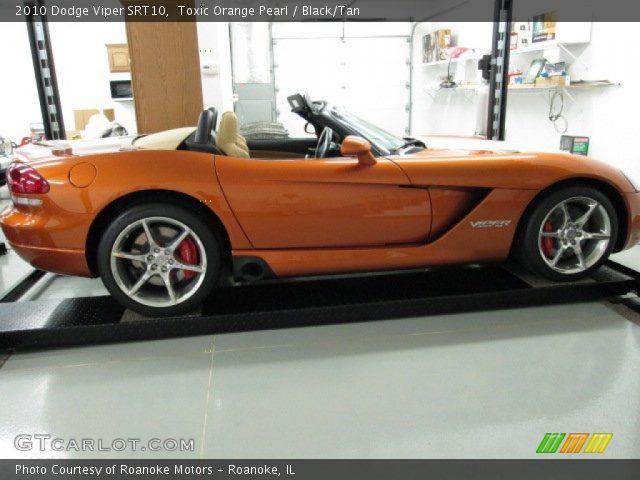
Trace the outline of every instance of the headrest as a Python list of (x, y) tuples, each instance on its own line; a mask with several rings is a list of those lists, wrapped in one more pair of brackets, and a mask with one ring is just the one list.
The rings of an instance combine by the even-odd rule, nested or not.
[(226, 111), (222, 115), (216, 140), (216, 144), (226, 155), (244, 158), (249, 158), (249, 151), (247, 147), (246, 142), (239, 134), (238, 121), (236, 114), (230, 111)]
[(228, 140), (235, 139), (239, 132), (238, 120), (236, 114), (230, 111), (227, 111), (222, 114), (218, 132), (218, 135)]

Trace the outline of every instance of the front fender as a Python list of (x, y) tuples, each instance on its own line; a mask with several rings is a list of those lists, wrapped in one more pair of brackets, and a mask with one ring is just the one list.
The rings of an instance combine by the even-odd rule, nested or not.
[(614, 187), (622, 194), (636, 191), (625, 176), (615, 167), (588, 157), (561, 153), (511, 152), (504, 153), (487, 151), (433, 150), (427, 149), (412, 156), (402, 157), (389, 157), (406, 172), (412, 183), (416, 185), (495, 188), (530, 190), (543, 190), (556, 183), (571, 179), (586, 178), (602, 181)]

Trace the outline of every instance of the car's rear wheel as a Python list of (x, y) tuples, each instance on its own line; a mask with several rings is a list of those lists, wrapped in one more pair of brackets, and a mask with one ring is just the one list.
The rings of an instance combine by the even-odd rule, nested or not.
[(608, 258), (614, 246), (618, 230), (617, 214), (609, 198), (596, 189), (586, 185), (568, 187), (551, 193), (541, 199), (525, 220), (525, 224), (519, 242), (519, 256), (523, 264), (535, 273), (556, 281), (569, 281), (583, 278), (596, 269)]
[(101, 277), (109, 292), (123, 305), (144, 315), (178, 315), (191, 312), (198, 308), (214, 287), (220, 273), (220, 246), (214, 234), (202, 220), (184, 208), (167, 204), (137, 205), (119, 215), (106, 230), (98, 246), (98, 266)]

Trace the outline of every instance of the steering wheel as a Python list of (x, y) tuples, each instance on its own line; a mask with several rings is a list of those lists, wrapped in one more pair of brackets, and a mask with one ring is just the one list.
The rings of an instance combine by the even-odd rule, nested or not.
[(315, 151), (315, 158), (324, 158), (329, 150), (333, 136), (333, 130), (329, 127), (325, 127), (319, 137), (317, 145)]

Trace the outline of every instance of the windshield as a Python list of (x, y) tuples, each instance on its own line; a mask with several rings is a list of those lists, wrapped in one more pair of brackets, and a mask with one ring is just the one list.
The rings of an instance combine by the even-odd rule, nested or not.
[(369, 122), (339, 108), (334, 107), (328, 112), (335, 120), (343, 124), (350, 130), (352, 130), (360, 136), (367, 139), (386, 155), (394, 152), (405, 145), (406, 141), (374, 125)]

